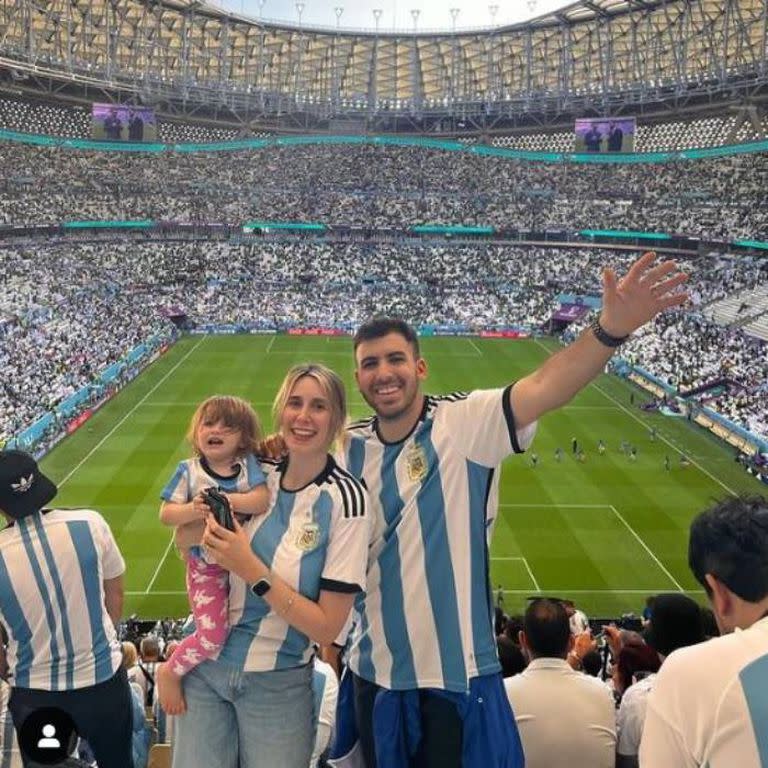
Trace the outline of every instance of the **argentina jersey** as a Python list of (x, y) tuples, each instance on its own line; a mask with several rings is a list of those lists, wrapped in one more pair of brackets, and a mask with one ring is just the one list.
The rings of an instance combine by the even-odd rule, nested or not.
[(225, 492), (236, 493), (244, 493), (265, 482), (265, 477), (257, 459), (252, 453), (235, 460), (232, 474), (227, 476), (220, 475), (209, 466), (204, 457), (196, 457), (181, 461), (178, 465), (173, 476), (161, 493), (161, 498), (165, 501), (175, 503), (187, 503), (208, 487), (216, 487)]
[(389, 689), (435, 688), (461, 692), (468, 690), (468, 679), (498, 671), (489, 576), (488, 532), (495, 518), (498, 501), (499, 463), (510, 453), (523, 451), (532, 440), (537, 425), (516, 430), (509, 400), (509, 388), (425, 398), (423, 413), (411, 434), (401, 442), (387, 445), (378, 435), (375, 416), (349, 426), (344, 464), (353, 475), (362, 479), (370, 495), (372, 535), (366, 593), (355, 601), (359, 617), (347, 661), (356, 675)]
[(103, 581), (116, 578), (124, 572), (125, 565), (108, 525), (98, 513), (90, 510), (73, 510), (53, 510), (23, 518), (0, 532), (0, 620), (9, 632), (8, 660), (15, 687), (60, 691), (78, 689), (104, 682), (113, 677), (123, 659), (112, 621), (106, 611)]
[[(286, 464), (263, 461), (271, 500), (270, 510), (264, 515), (252, 518), (243, 526), (251, 537), (251, 548), (269, 569), (302, 595), (316, 602), (322, 590), (353, 594), (365, 589), (366, 560), (370, 535), (366, 492), (362, 485), (329, 457), (326, 467), (316, 479), (301, 490), (290, 492), (281, 488), (281, 478)], [(218, 659), (246, 671), (264, 671), (291, 668), (307, 663), (312, 657), (311, 639), (288, 624), (264, 599), (253, 594), (241, 579), (231, 576), (229, 609), (230, 633)]]

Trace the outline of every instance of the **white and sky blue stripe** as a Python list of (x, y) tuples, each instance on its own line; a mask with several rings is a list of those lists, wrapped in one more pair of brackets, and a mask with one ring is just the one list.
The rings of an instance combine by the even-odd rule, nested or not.
[[(300, 491), (288, 493), (280, 487), (283, 465), (264, 462), (272, 504), (267, 514), (252, 519), (245, 525), (251, 536), (252, 549), (270, 570), (277, 574), (293, 588), (309, 599), (317, 601), (321, 590), (355, 593), (361, 591), (365, 584), (366, 558), (370, 535), (366, 493), (361, 484), (329, 459), (327, 467), (316, 480)], [(261, 598), (254, 596), (240, 578), (230, 576), (230, 633), (219, 659), (246, 671), (261, 671), (290, 668), (307, 663), (312, 657), (311, 639), (292, 627)], [(307, 525), (318, 527), (316, 546), (309, 551), (298, 544)]]
[(252, 453), (237, 459), (234, 464), (235, 470), (230, 476), (222, 476), (213, 471), (200, 456), (181, 461), (178, 465), (172, 477), (161, 493), (161, 499), (175, 503), (187, 503), (206, 488), (215, 487), (229, 493), (244, 493), (265, 482), (266, 478), (256, 457)]
[(103, 581), (121, 576), (126, 567), (108, 526), (99, 513), (89, 510), (53, 510), (24, 518), (0, 532), (0, 619), (9, 631), (10, 638), (8, 656), (15, 686), (56, 691), (77, 689), (106, 681), (113, 676), (121, 661), (121, 654), (114, 627), (105, 609)]
[(524, 450), (533, 438), (535, 425), (516, 432), (507, 388), (426, 398), (422, 417), (411, 434), (399, 444), (386, 444), (378, 437), (375, 418), (351, 425), (344, 463), (351, 473), (363, 479), (370, 496), (373, 537), (370, 551), (367, 593), (355, 603), (361, 614), (349, 654), (350, 667), (360, 676), (384, 687), (402, 690), (430, 687), (458, 691), (467, 691), (469, 678), (499, 670), (492, 622), (492, 603), (489, 579), (488, 537), (497, 509), (500, 462), (511, 453)]

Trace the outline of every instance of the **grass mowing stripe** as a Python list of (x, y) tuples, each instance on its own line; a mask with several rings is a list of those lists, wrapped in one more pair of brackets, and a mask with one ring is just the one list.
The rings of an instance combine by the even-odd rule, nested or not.
[[(645, 428), (646, 424), (637, 415), (633, 413), (623, 404), (602, 388), (596, 381), (592, 381), (590, 386), (594, 388), (633, 419), (639, 423)], [(733, 496), (737, 496), (738, 494), (713, 475), (689, 454), (685, 453), (691, 462), (702, 472)], [(657, 434), (658, 438), (679, 454), (683, 455), (685, 452), (678, 448), (665, 437), (661, 434)], [(540, 341), (536, 339), (537, 344), (551, 355), (551, 350)]]
[(143, 403), (169, 378), (171, 374), (175, 372), (183, 362), (187, 360), (194, 351), (200, 346), (207, 336), (203, 336), (198, 343), (193, 346), (144, 396), (141, 400), (138, 401), (115, 425), (85, 456), (58, 484), (59, 489), (74, 475), (81, 466), (87, 462), (90, 458)]

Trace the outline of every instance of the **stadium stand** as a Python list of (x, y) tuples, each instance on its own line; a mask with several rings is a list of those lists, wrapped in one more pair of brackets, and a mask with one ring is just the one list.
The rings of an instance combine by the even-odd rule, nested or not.
[[(352, 328), (376, 311), (400, 314), (412, 323), (483, 328), (540, 329), (548, 323), (558, 306), (557, 296), (566, 292), (597, 296), (600, 287), (594, 278), (608, 262), (626, 267), (633, 256), (592, 249), (548, 249), (489, 245), (413, 247), (404, 245), (258, 241), (250, 245), (110, 241), (101, 243), (5, 248), (0, 310), (6, 317), (0, 328), (2, 361), (8, 374), (0, 391), (0, 434), (10, 437), (75, 391), (93, 382), (98, 372), (153, 335), (172, 332), (173, 326), (162, 311), (175, 306), (191, 323), (280, 328), (334, 324)], [(683, 391), (727, 375), (734, 395), (719, 394), (718, 408), (764, 435), (766, 416), (761, 387), (768, 377), (764, 344), (737, 328), (721, 327), (693, 313), (666, 315), (628, 345), (626, 357)], [(737, 261), (703, 257), (679, 264), (691, 274), (694, 305), (704, 306), (727, 293), (748, 289), (765, 292), (768, 264), (747, 258)], [(43, 344), (45, 355), (33, 354)], [(310, 290), (314, 301), (305, 301)]]
[(768, 154), (754, 154), (647, 165), (592, 165), (528, 162), (414, 147), (323, 145), (272, 147), (256, 151), (216, 153), (110, 153), (47, 148), (5, 143), (0, 144), (0, 159), (6, 172), (0, 195), (0, 223), (15, 226), (88, 219), (105, 220), (146, 218), (179, 221), (224, 221), (237, 224), (253, 219), (319, 221), (325, 224), (362, 227), (401, 228), (422, 224), (475, 225), (539, 232), (604, 228), (680, 234), (711, 240), (768, 239), (768, 209), (765, 198), (768, 181)]

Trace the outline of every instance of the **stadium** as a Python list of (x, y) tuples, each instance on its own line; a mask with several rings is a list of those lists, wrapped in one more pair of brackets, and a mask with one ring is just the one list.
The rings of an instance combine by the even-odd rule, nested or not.
[[(715, 500), (765, 493), (768, 469), (768, 7), (766, 0), (582, 0), (517, 23), (470, 28), (444, 30), (418, 30), (418, 9), (408, 30), (375, 30), (291, 22), (274, 22), (191, 0), (17, 0), (0, 5), (0, 320), (0, 446), (32, 453), (59, 489), (56, 507), (96, 509), (106, 521), (125, 562), (121, 639), (147, 634), (171, 641), (190, 612), (183, 561), (174, 546), (173, 530), (159, 522), (160, 499), (179, 462), (192, 455), (186, 432), (198, 404), (215, 395), (234, 395), (252, 404), (267, 434), (280, 428), (272, 404), (289, 366), (314, 361), (332, 368), (346, 384), (349, 421), (370, 417), (372, 400), (359, 391), (352, 337), (374, 315), (400, 317), (418, 330), (421, 353), (429, 366), (424, 391), (435, 395), (507, 387), (544, 364), (601, 318), (605, 268), (624, 276), (641, 252), (652, 251), (687, 274), (688, 301), (653, 317), (618, 348), (602, 372), (563, 407), (542, 417), (529, 450), (504, 460), (482, 576), (489, 606), (503, 616), (520, 616), (535, 597), (569, 601), (598, 628), (611, 621), (633, 628), (653, 595), (676, 593), (708, 606), (706, 590), (688, 566), (690, 522)], [(154, 760), (170, 760), (170, 750), (156, 750)]]

